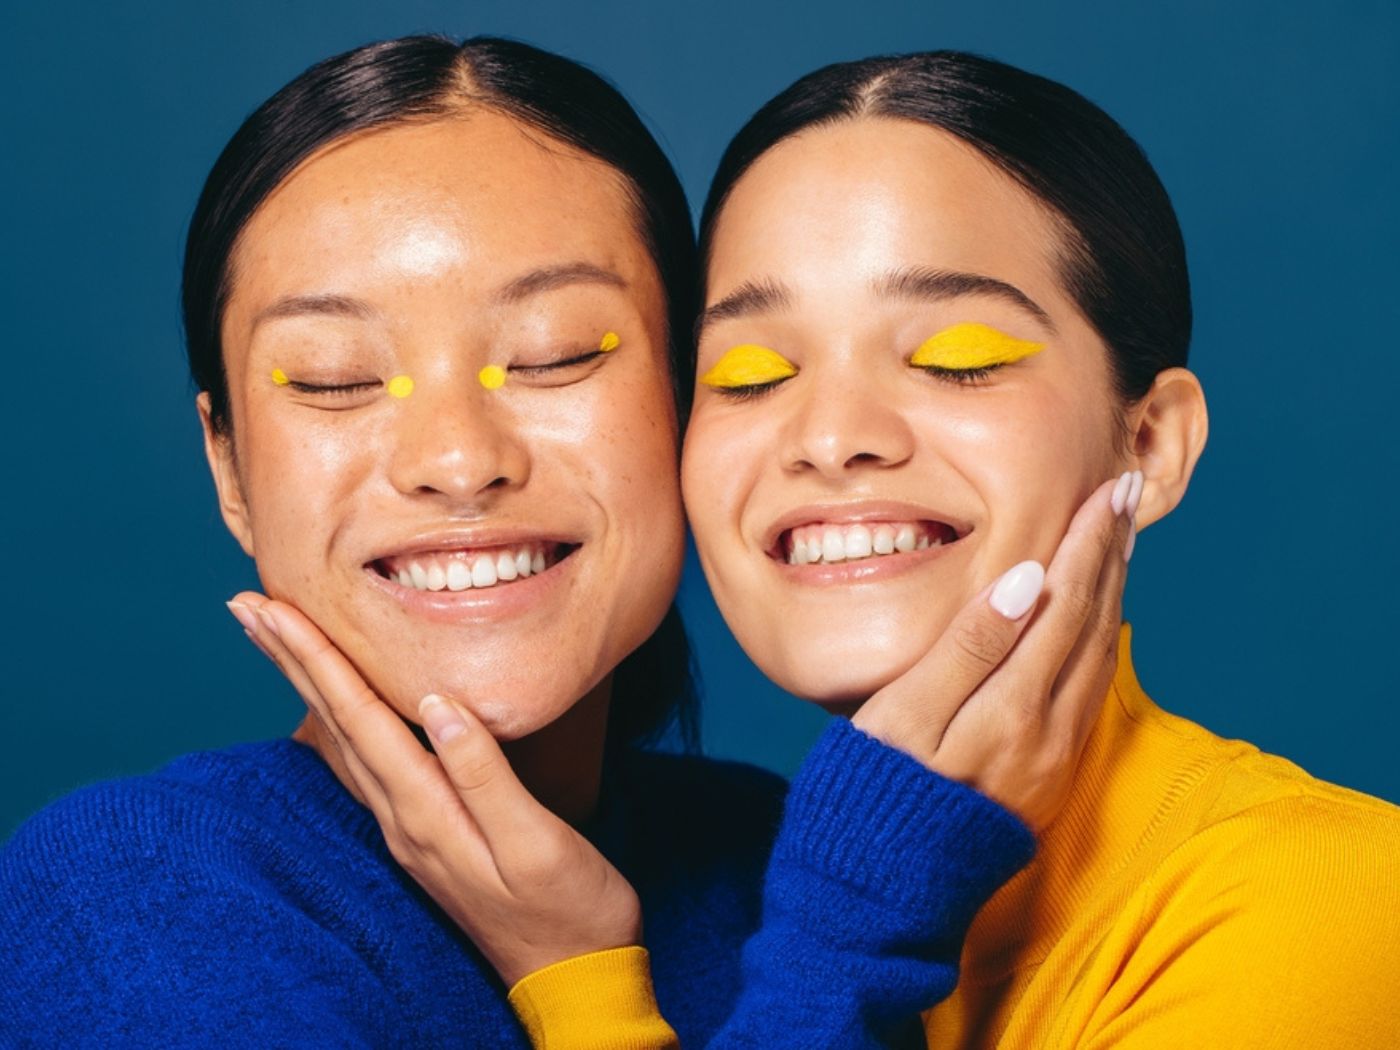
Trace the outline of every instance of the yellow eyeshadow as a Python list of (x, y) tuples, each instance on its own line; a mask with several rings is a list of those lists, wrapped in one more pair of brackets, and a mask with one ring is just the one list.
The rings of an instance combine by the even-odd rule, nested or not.
[(616, 349), (620, 344), (620, 337), (614, 332), (610, 331), (605, 333), (600, 342), (598, 348), (602, 352), (610, 352)]
[(771, 383), (797, 374), (797, 368), (784, 357), (771, 349), (754, 344), (742, 344), (729, 349), (714, 366), (701, 377), (700, 383), (713, 388), (733, 388)]
[(506, 372), (500, 365), (486, 365), (478, 374), (479, 381), (483, 387), (489, 390), (499, 389), (506, 382)]
[(909, 365), (922, 367), (929, 366), (953, 370), (968, 370), (1012, 363), (1044, 350), (1044, 344), (1018, 339), (990, 326), (979, 323), (960, 323), (937, 333), (922, 343), (909, 360)]
[(408, 375), (398, 375), (391, 378), (386, 385), (387, 393), (396, 398), (407, 398), (414, 390), (414, 381)]
[(271, 375), (272, 380), (276, 385), (283, 386), (287, 385), (291, 382), (285, 372), (279, 368), (273, 368)]

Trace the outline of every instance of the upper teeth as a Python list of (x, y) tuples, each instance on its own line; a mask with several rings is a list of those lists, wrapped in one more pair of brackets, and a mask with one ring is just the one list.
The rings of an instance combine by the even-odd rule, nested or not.
[(892, 522), (846, 525), (808, 525), (791, 530), (788, 539), (787, 560), (789, 564), (833, 563), (926, 549), (944, 543), (944, 534), (932, 530), (923, 522)]
[(438, 591), (446, 590), (455, 591), (491, 587), (501, 583), (527, 578), (546, 569), (547, 561), (544, 547), (538, 544), (504, 547), (482, 552), (459, 551), (439, 551), (383, 559), (385, 574), (402, 586), (417, 590)]

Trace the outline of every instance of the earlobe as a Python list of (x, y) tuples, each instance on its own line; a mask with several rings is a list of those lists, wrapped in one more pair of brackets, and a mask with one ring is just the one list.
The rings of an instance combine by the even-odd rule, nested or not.
[(248, 556), (254, 557), (254, 547), (247, 509), (239, 481), (231, 435), (217, 433), (213, 426), (208, 392), (202, 392), (195, 398), (203, 432), (206, 456), (217, 492), (221, 511), (225, 524)]
[(1130, 412), (1130, 448), (1138, 468), (1144, 472), (1145, 486), (1137, 519), (1139, 530), (1164, 517), (1173, 510), (1183, 497), (1206, 442), (1208, 433), (1208, 414), (1203, 390), (1197, 377), (1186, 368), (1171, 368), (1159, 373), (1148, 393), (1134, 405)]

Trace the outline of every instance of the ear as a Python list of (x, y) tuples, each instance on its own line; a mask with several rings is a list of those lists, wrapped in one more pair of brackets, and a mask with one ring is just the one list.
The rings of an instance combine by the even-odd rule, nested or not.
[(232, 435), (216, 433), (212, 422), (209, 393), (201, 391), (195, 399), (203, 431), (205, 452), (217, 492), (224, 522), (247, 555), (254, 557), (254, 548), (248, 512), (238, 475)]
[(1139, 530), (1164, 517), (1174, 509), (1184, 495), (1207, 439), (1208, 417), (1204, 394), (1198, 378), (1186, 368), (1169, 368), (1158, 374), (1151, 388), (1129, 411), (1130, 449), (1137, 468), (1144, 472), (1144, 487), (1137, 520)]

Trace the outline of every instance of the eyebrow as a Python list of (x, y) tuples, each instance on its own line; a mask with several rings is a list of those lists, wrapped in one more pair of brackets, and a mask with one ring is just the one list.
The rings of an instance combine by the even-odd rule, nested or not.
[(365, 301), (336, 294), (306, 294), (283, 296), (258, 313), (253, 320), (250, 331), (256, 330), (258, 326), (269, 320), (305, 316), (320, 316), (343, 317), (358, 320), (368, 320), (378, 316), (375, 308)]
[(987, 296), (1000, 299), (1023, 310), (1053, 333), (1057, 330), (1047, 312), (1026, 294), (1013, 285), (995, 278), (971, 273), (917, 267), (891, 271), (875, 279), (872, 284), (877, 295), (889, 298), (905, 298), (936, 301), (970, 295)]
[(570, 285), (583, 283), (602, 284), (620, 288), (627, 288), (627, 281), (618, 274), (590, 263), (580, 261), (537, 269), (513, 280), (496, 293), (494, 297), (500, 303), (515, 303), (534, 295)]
[(792, 305), (793, 297), (789, 289), (770, 278), (758, 281), (746, 282), (702, 312), (695, 325), (695, 336), (697, 341), (706, 327), (719, 321), (786, 309)]

